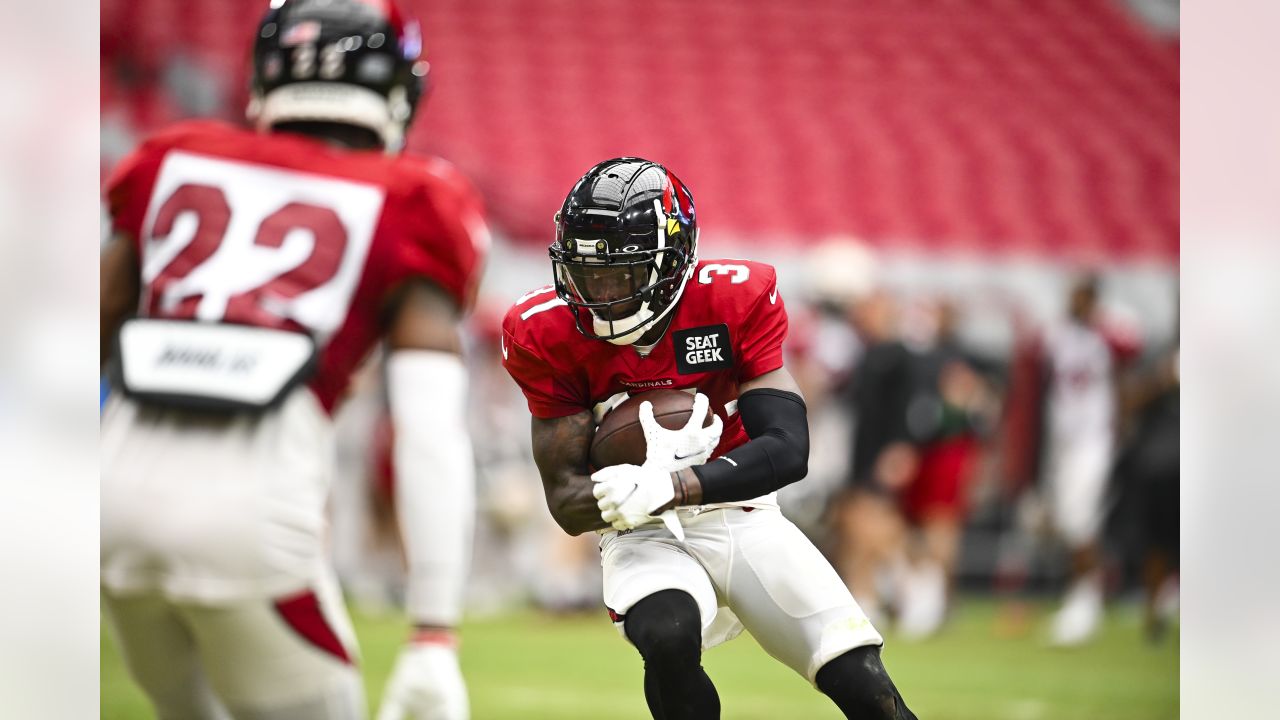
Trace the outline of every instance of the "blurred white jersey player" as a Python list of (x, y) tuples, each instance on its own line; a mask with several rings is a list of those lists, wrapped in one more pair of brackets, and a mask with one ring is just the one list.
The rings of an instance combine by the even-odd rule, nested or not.
[(454, 649), (474, 511), (473, 462), (464, 422), (465, 374), (456, 323), (472, 302), (488, 240), (479, 201), (468, 182), (443, 160), (397, 154), (425, 81), (420, 34), (390, 3), (353, 0), (287, 0), (271, 8), (257, 29), (251, 113), (256, 132), (211, 122), (186, 122), (155, 135), (120, 164), (106, 187), (115, 235), (102, 254), (102, 354), (118, 389), (103, 412), (101, 577), (104, 608), (128, 668), (163, 719), (348, 720), (366, 716), (354, 637), (324, 552), (327, 501), (334, 460), (331, 414), (345, 393), (353, 371), (380, 339), (388, 345), (388, 390), (396, 436), (397, 500), (409, 569), (408, 612), (417, 629), (401, 653), (382, 703), (382, 718), (467, 718), (468, 704)]
[(1098, 546), (1104, 514), (1104, 497), (1114, 456), (1116, 424), (1116, 383), (1117, 355), (1125, 351), (1104, 334), (1096, 321), (1098, 282), (1094, 276), (1079, 279), (1070, 292), (1068, 318), (1047, 330), (1041, 343), (1048, 380), (1045, 414), (1044, 486), (1054, 529), (1071, 552), (1071, 583), (1062, 607), (1053, 620), (1052, 639), (1055, 644), (1072, 645), (1086, 641), (1097, 630), (1103, 611), (1103, 584), (1099, 567)]

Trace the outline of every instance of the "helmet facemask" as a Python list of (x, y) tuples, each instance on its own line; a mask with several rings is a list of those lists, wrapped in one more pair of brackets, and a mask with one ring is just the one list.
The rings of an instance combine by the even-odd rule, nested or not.
[(692, 198), (681, 182), (661, 165), (637, 158), (617, 158), (594, 166), (573, 188), (555, 219), (558, 236), (549, 249), (557, 295), (573, 311), (577, 328), (583, 335), (621, 345), (633, 344), (672, 313), (695, 266), (697, 233)]
[[(674, 308), (693, 267), (691, 259), (683, 247), (599, 255), (575, 255), (552, 252), (557, 295), (573, 309), (578, 330), (587, 336), (621, 345), (632, 344)], [(671, 265), (681, 268), (672, 273)]]

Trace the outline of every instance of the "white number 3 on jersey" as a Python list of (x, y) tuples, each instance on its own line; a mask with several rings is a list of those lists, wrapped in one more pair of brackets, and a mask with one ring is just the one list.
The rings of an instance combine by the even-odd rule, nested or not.
[(730, 275), (730, 282), (735, 285), (747, 281), (750, 272), (747, 266), (736, 264), (728, 264), (710, 263), (701, 267), (698, 277), (699, 284), (710, 284), (713, 279), (712, 275)]

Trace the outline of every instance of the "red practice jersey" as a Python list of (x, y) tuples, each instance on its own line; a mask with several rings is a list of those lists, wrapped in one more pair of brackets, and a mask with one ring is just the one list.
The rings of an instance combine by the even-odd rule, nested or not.
[(782, 346), (789, 326), (784, 304), (777, 291), (775, 269), (767, 264), (740, 260), (712, 260), (699, 262), (682, 295), (668, 330), (645, 358), (632, 347), (584, 337), (577, 329), (571, 311), (548, 286), (522, 296), (508, 312), (503, 323), (502, 348), (504, 366), (524, 392), (532, 415), (541, 418), (556, 418), (589, 410), (618, 393), (635, 393), (659, 388), (674, 389), (694, 388), (708, 396), (712, 410), (722, 418), (724, 426), (716, 457), (748, 441), (736, 408), (739, 384), (784, 366)]
[(318, 369), (309, 382), (325, 409), (332, 411), (357, 366), (381, 336), (380, 316), (389, 292), (409, 277), (422, 277), (442, 288), (465, 310), (472, 304), (489, 243), (479, 196), (466, 179), (444, 160), (338, 148), (297, 134), (262, 134), (207, 120), (182, 123), (152, 137), (119, 165), (105, 189), (115, 229), (136, 240), (142, 281), (140, 316), (249, 325), (311, 334), (319, 346)]

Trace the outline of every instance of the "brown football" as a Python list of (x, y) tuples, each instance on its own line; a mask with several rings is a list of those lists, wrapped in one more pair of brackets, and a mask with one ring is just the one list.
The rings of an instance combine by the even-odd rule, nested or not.
[[(660, 425), (668, 429), (680, 429), (686, 424), (692, 412), (694, 397), (692, 393), (676, 390), (661, 389), (643, 392), (633, 395), (606, 414), (596, 431), (590, 449), (590, 461), (594, 470), (620, 464), (643, 465), (646, 455), (646, 443), (638, 414), (641, 403), (647, 401), (652, 403), (655, 418)], [(712, 414), (709, 409), (703, 425), (712, 422)]]

